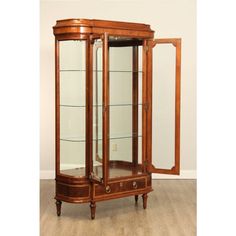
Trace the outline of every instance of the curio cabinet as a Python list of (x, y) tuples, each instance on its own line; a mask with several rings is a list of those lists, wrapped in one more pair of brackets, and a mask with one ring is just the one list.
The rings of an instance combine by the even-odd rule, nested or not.
[(90, 203), (91, 219), (95, 218), (96, 202), (133, 196), (135, 203), (141, 197), (143, 208), (147, 208), (147, 196), (152, 190), (152, 173), (171, 174), (178, 175), (180, 170), (180, 77), (181, 55), (181, 40), (177, 38), (154, 38), (154, 32), (149, 25), (136, 23), (83, 19), (68, 19), (57, 21), (53, 29), (55, 37), (55, 69), (56, 77), (55, 81), (56, 141), (56, 194), (55, 194), (57, 214), (60, 215), (62, 202), (75, 203)]

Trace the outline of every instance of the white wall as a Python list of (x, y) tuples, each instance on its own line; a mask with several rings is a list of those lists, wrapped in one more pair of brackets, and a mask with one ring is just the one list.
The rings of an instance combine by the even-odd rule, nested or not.
[(182, 178), (189, 173), (189, 177), (194, 177), (196, 166), (196, 4), (195, 0), (132, 0), (128, 1), (106, 0), (96, 0), (91, 1), (82, 0), (80, 1), (41, 1), (40, 50), (41, 57), (40, 61), (41, 77), (41, 124), (40, 129), (41, 133), (40, 142), (40, 161), (41, 177), (44, 178), (50, 177), (54, 178), (53, 172), (55, 163), (54, 158), (55, 154), (54, 127), (54, 39), (52, 27), (58, 19), (73, 18), (83, 18), (125, 21), (145, 23), (150, 24), (152, 29), (155, 30), (155, 37), (178, 37), (182, 38), (182, 68), (181, 129), (181, 162)]

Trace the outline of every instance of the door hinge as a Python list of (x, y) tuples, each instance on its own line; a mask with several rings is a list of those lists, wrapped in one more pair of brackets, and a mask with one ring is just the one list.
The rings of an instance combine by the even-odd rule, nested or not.
[(96, 176), (92, 171), (89, 176), (89, 180), (91, 181), (100, 182), (98, 183), (103, 183), (103, 178)]

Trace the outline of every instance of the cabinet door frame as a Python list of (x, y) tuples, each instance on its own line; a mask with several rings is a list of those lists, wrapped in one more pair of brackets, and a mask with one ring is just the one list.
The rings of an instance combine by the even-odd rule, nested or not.
[[(90, 65), (89, 72), (90, 70), (90, 75), (89, 82), (90, 80), (90, 85), (88, 90), (90, 94), (90, 102), (89, 100), (90, 108), (90, 114), (89, 116), (91, 120), (90, 125), (90, 144), (91, 142), (90, 149), (90, 172), (89, 177), (92, 182), (100, 184), (107, 185), (108, 177), (108, 169), (109, 147), (109, 72), (108, 67), (109, 69), (108, 58), (109, 54), (108, 53), (108, 35), (105, 31), (105, 33), (101, 35), (91, 35), (90, 40), (91, 41), (90, 45), (90, 49), (88, 50), (90, 55), (90, 59), (88, 64)], [(102, 177), (96, 176), (93, 171), (93, 95), (94, 97), (93, 90), (93, 51), (93, 39), (102, 39), (102, 82), (103, 80), (102, 89)]]
[[(147, 58), (147, 107), (148, 105), (147, 114), (147, 131), (148, 129), (146, 153), (147, 157), (147, 171), (151, 173), (167, 174), (180, 175), (180, 113), (181, 91), (181, 38), (163, 38), (161, 39), (148, 40), (148, 48), (146, 56)], [(152, 88), (152, 71), (153, 67), (152, 62), (152, 55), (154, 52), (153, 50), (157, 44), (171, 44), (175, 47), (176, 51), (176, 59), (175, 82), (175, 153), (174, 157), (175, 161), (174, 166), (170, 169), (159, 168), (154, 166), (152, 162)], [(154, 132), (159, 132), (155, 130)]]

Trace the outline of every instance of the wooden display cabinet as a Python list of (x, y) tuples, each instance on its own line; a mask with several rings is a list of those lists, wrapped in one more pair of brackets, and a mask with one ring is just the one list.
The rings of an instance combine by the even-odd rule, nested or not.
[[(147, 206), (147, 194), (152, 191), (152, 173), (173, 174), (178, 175), (180, 170), (180, 75), (181, 53), (181, 40), (173, 38), (169, 39), (154, 39), (154, 32), (149, 25), (144, 24), (97, 20), (79, 19), (58, 20), (53, 29), (55, 37), (56, 105), (56, 205), (58, 217), (61, 213), (61, 207), (62, 201), (73, 203), (90, 203), (91, 211), (91, 218), (95, 219), (96, 202), (118, 198), (132, 196), (138, 201), (138, 195), (142, 196), (144, 210)], [(163, 105), (161, 117), (156, 119), (153, 114), (152, 94), (155, 90), (152, 85), (165, 66), (165, 62), (156, 72), (154, 69), (153, 56), (157, 54), (158, 62), (161, 56), (155, 46), (164, 44), (171, 46), (174, 50), (174, 67), (171, 80), (172, 88), (168, 84), (168, 79), (162, 74), (165, 87), (164, 98), (169, 98), (167, 92), (171, 90), (172, 105)], [(166, 131), (170, 126), (172, 137), (164, 142), (166, 135), (159, 136), (157, 140), (164, 143), (152, 143), (152, 138), (160, 130), (160, 134)], [(168, 155), (161, 151), (164, 147), (171, 154), (172, 159), (169, 165), (161, 167)], [(164, 119), (165, 123), (172, 114), (173, 118), (168, 124), (160, 125)], [(158, 148), (152, 159), (152, 144)], [(163, 98), (157, 96), (157, 105), (160, 100), (160, 108)], [(165, 60), (168, 61), (168, 53), (163, 53)], [(164, 90), (157, 86), (161, 95)], [(157, 125), (155, 129), (151, 128), (153, 124)], [(158, 151), (163, 153), (159, 157)]]

